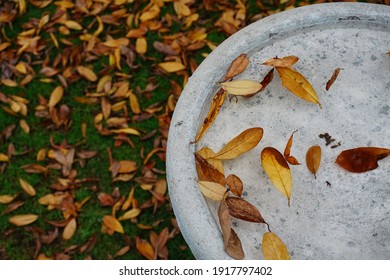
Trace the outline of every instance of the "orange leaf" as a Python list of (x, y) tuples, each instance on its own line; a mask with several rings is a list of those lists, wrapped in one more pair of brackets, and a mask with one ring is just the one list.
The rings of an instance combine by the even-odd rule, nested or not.
[(263, 65), (271, 66), (276, 67), (290, 67), (294, 64), (299, 60), (299, 58), (295, 56), (285, 56), (287, 57), (279, 58), (272, 58), (263, 63)]
[(149, 260), (151, 260), (155, 259), (155, 251), (151, 244), (147, 241), (143, 239), (136, 237), (136, 248), (139, 253)]
[(114, 217), (110, 215), (107, 215), (103, 217), (103, 222), (106, 226), (112, 230), (120, 233), (124, 233), (124, 230), (120, 222)]
[(226, 81), (236, 76), (244, 71), (247, 67), (249, 63), (249, 60), (246, 54), (241, 54), (235, 59), (234, 59), (229, 68), (225, 77), (225, 81)]
[(293, 165), (300, 165), (300, 164), (296, 158), (290, 155), (290, 152), (293, 140), (293, 137), (294, 133), (298, 130), (295, 130), (291, 135), (285, 148), (284, 152), (284, 156), (288, 163), (292, 164)]
[(306, 162), (307, 166), (311, 173), (313, 173), (315, 178), (316, 178), (316, 174), (319, 168), (321, 160), (321, 150), (320, 146), (313, 146), (309, 148), (306, 155)]

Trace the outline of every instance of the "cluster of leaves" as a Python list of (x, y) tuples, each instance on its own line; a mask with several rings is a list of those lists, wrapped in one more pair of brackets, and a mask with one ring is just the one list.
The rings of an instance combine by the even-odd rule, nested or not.
[[(232, 257), (238, 259), (244, 258), (244, 254), (239, 237), (231, 226), (231, 217), (257, 223), (263, 223), (267, 225), (269, 231), (264, 234), (262, 244), (263, 255), (265, 259), (290, 259), (287, 248), (283, 242), (275, 233), (271, 232), (270, 227), (265, 221), (257, 208), (242, 198), (243, 183), (237, 175), (231, 174), (225, 178), (223, 164), (223, 160), (231, 160), (256, 147), (263, 135), (263, 129), (259, 127), (247, 129), (232, 139), (217, 152), (212, 151), (209, 147), (202, 147), (195, 155), (198, 178), (198, 185), (204, 196), (210, 199), (220, 201), (218, 214), (225, 250)], [(250, 62), (246, 54), (240, 54), (231, 64), (225, 77), (225, 81), (220, 83), (221, 88), (214, 96), (208, 113), (195, 139), (194, 143), (200, 140), (215, 120), (223, 104), (227, 94), (236, 96), (252, 97), (262, 91), (272, 80), (275, 67), (284, 87), (297, 96), (309, 102), (317, 104), (322, 108), (319, 98), (311, 84), (303, 75), (291, 67), (300, 59), (295, 56), (288, 56), (281, 58), (271, 58), (262, 64), (273, 67), (261, 82), (249, 80), (233, 80), (233, 78), (245, 71)], [(291, 135), (287, 143), (283, 154), (273, 147), (265, 147), (261, 152), (260, 159), (263, 169), (277, 190), (287, 197), (289, 207), (292, 193), (292, 177), (289, 165), (300, 165), (299, 161), (290, 154), (295, 130)], [(390, 155), (390, 149), (373, 147), (361, 147), (341, 152), (336, 160), (337, 164), (349, 171), (357, 173), (369, 171), (378, 167), (377, 161)], [(306, 155), (306, 165), (315, 178), (321, 162), (322, 151), (320, 146), (315, 145), (308, 149)], [(337, 78), (341, 68), (336, 68), (325, 87), (328, 91)], [(333, 140), (328, 133), (319, 135), (327, 140), (327, 146)]]

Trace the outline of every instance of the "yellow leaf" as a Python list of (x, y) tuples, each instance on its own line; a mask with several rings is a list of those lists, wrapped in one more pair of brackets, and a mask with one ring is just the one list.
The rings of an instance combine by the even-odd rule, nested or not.
[(250, 95), (255, 93), (259, 91), (262, 87), (261, 83), (255, 81), (247, 80), (232, 80), (234, 81), (230, 81), (221, 83), (222, 88), (228, 92), (229, 94), (241, 96)]
[(122, 129), (118, 129), (110, 130), (114, 133), (123, 133), (127, 134), (138, 135), (138, 136), (140, 135), (139, 131), (136, 130), (132, 128), (120, 128)]
[(26, 8), (27, 8), (25, 0), (18, 0), (19, 4), (19, 14), (21, 15), (25, 13), (26, 13)]
[(31, 196), (35, 196), (36, 195), (36, 191), (35, 190), (29, 183), (24, 180), (20, 178), (19, 177), (19, 182), (21, 187), (27, 194)]
[(178, 62), (161, 62), (163, 63), (159, 63), (158, 66), (167, 72), (171, 73), (174, 72), (180, 71), (184, 69), (185, 69), (185, 67), (182, 63)]
[(76, 231), (77, 227), (77, 223), (75, 218), (73, 218), (65, 227), (62, 235), (63, 239), (67, 240), (71, 239)]
[(139, 37), (141, 38), (137, 38), (136, 43), (136, 52), (140, 54), (145, 54), (147, 50), (147, 40), (143, 37)]
[(210, 148), (206, 147), (203, 147), (202, 149), (197, 152), (201, 157), (205, 159), (208, 163), (215, 167), (217, 170), (223, 174), (224, 174), (224, 168), (223, 164), (221, 160), (212, 158), (213, 157), (215, 156), (215, 152), (213, 152)]
[(0, 153), (0, 162), (8, 162), (9, 161), (9, 157), (7, 155)]
[(57, 86), (53, 91), (51, 94), (50, 99), (48, 105), (49, 107), (53, 107), (57, 105), (59, 103), (63, 96), (64, 91), (62, 86)]
[(77, 30), (82, 30), (83, 28), (78, 22), (71, 20), (66, 20), (64, 23), (65, 26), (70, 29)]
[(132, 209), (126, 212), (120, 217), (118, 219), (119, 221), (124, 220), (132, 219), (138, 216), (141, 212), (141, 210), (139, 209)]
[(27, 122), (23, 119), (21, 119), (19, 123), (21, 128), (22, 128), (23, 131), (27, 134), (29, 134), (30, 130), (30, 128)]
[(282, 67), (276, 67), (277, 70), (283, 85), (286, 88), (291, 92), (301, 98), (309, 102), (318, 104), (322, 108), (318, 97), (315, 91), (312, 86), (304, 76), (298, 72), (290, 68)]
[(155, 251), (151, 244), (147, 241), (143, 239), (141, 239), (137, 237), (136, 240), (136, 248), (139, 253), (149, 260), (153, 260), (155, 257)]
[(316, 179), (316, 174), (319, 168), (321, 160), (321, 154), (322, 154), (320, 146), (313, 146), (309, 148), (306, 155), (306, 162), (307, 166), (311, 173), (313, 173), (313, 174)]
[(261, 161), (263, 168), (275, 187), (284, 195), (288, 198), (288, 203), (290, 206), (290, 201), (292, 189), (292, 178), (290, 169), (286, 161), (283, 156), (279, 151), (272, 147), (265, 147), (261, 153)]
[(129, 173), (133, 172), (137, 170), (137, 163), (135, 161), (123, 160), (121, 161), (119, 161), (120, 167), (118, 171), (118, 173)]
[(279, 58), (272, 58), (263, 63), (263, 65), (278, 67), (290, 67), (294, 64), (299, 60), (299, 58), (295, 56), (285, 56), (287, 57)]
[(108, 215), (107, 215), (103, 217), (103, 222), (106, 226), (114, 231), (121, 233), (124, 233), (124, 230), (121, 224), (115, 217)]
[(125, 38), (120, 38), (116, 39), (112, 39), (107, 41), (102, 44), (106, 46), (108, 47), (117, 48), (118, 48), (122, 45), (125, 46), (129, 45), (130, 41), (129, 39)]
[(222, 89), (221, 88), (214, 96), (212, 102), (211, 102), (209, 111), (206, 117), (203, 122), (201, 127), (196, 137), (194, 142), (195, 142), (199, 141), (212, 124), (216, 118), (226, 98), (226, 92)]
[(22, 214), (20, 215), (16, 215), (9, 218), (9, 222), (17, 226), (24, 226), (30, 224), (34, 222), (38, 219), (38, 215), (28, 214)]
[(254, 148), (259, 143), (262, 138), (263, 134), (263, 129), (258, 127), (250, 128), (242, 132), (231, 140), (218, 152), (211, 158), (216, 159), (224, 160), (231, 159), (235, 158), (244, 153)]
[(7, 204), (13, 201), (17, 196), (18, 195), (12, 195), (14, 196), (8, 195), (0, 195), (0, 204)]
[(78, 66), (77, 69), (77, 70), (80, 75), (88, 80), (93, 82), (97, 80), (97, 76), (96, 75), (93, 71), (86, 67), (82, 66)]
[(46, 149), (43, 148), (39, 150), (37, 154), (37, 161), (43, 161), (46, 157), (47, 152)]
[(226, 187), (218, 183), (205, 181), (198, 181), (198, 186), (203, 194), (205, 196), (213, 200), (221, 201), (224, 197), (224, 195), (226, 191)]
[(17, 71), (23, 74), (26, 74), (27, 73), (27, 69), (24, 63), (20, 62), (15, 66), (15, 67)]
[(8, 87), (16, 87), (19, 85), (16, 82), (10, 79), (3, 79), (2, 78), (1, 83), (4, 85)]
[(265, 260), (290, 260), (290, 257), (286, 246), (282, 240), (275, 234), (271, 232), (266, 232), (263, 236), (262, 244), (262, 248), (263, 254)]
[(130, 107), (133, 113), (135, 114), (139, 114), (141, 113), (141, 109), (137, 98), (135, 94), (131, 91), (129, 93), (129, 97)]

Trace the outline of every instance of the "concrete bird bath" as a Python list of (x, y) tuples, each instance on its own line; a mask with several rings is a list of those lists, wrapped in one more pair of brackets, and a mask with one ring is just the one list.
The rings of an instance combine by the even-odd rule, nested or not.
[[(229, 38), (210, 54), (191, 77), (180, 98), (172, 119), (169, 135), (167, 157), (167, 172), (169, 191), (173, 208), (183, 235), (196, 258), (201, 259), (231, 259), (224, 251), (217, 215), (218, 203), (204, 197), (197, 186), (197, 175), (193, 153), (206, 145), (216, 152), (228, 141), (246, 129), (252, 127), (262, 127), (265, 135), (256, 148), (235, 159), (224, 162), (225, 176), (233, 173), (239, 176), (244, 184), (244, 198), (258, 208), (275, 233), (286, 243), (292, 259), (390, 259), (390, 157), (381, 160), (377, 169), (361, 174), (350, 173), (335, 164), (336, 157), (343, 150), (363, 146), (390, 147), (390, 58), (386, 53), (390, 51), (390, 6), (356, 3), (333, 3), (314, 5), (295, 9), (265, 18), (246, 27)], [(233, 59), (245, 52), (250, 59), (250, 66), (235, 79), (248, 79), (260, 81), (271, 68), (260, 64), (270, 58), (294, 55), (301, 59), (293, 66), (311, 82), (319, 97), (323, 108), (300, 99), (283, 88), (277, 74), (265, 91), (249, 99), (239, 98), (238, 102), (226, 100), (214, 123), (198, 143), (191, 145), (208, 111), (211, 100)], [(297, 129), (291, 153), (301, 162), (301, 166), (291, 166), (293, 185), (290, 208), (285, 197), (272, 186), (260, 163), (260, 152), (264, 147), (271, 146), (282, 152), (292, 132)], [(266, 226), (234, 219), (234, 228), (241, 240), (246, 259), (262, 259), (261, 242)], [(305, 165), (305, 153), (312, 144), (321, 146), (323, 156), (316, 180)], [(329, 91), (325, 91), (325, 85), (335, 68), (342, 68), (339, 76)], [(341, 146), (331, 149), (319, 135), (328, 132)]]

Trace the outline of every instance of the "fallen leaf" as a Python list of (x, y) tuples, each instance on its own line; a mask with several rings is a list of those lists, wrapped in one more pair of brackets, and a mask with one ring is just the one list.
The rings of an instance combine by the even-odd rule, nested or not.
[[(4, 215), (6, 215), (11, 212), (15, 210), (24, 205), (25, 201), (17, 201), (10, 203), (2, 212), (1, 214)], [(2, 199), (0, 195), (0, 197), (0, 203), (2, 203), (1, 201)]]
[(386, 157), (390, 154), (390, 149), (386, 148), (370, 147), (360, 147), (356, 148), (342, 151), (338, 156), (335, 162), (348, 171), (356, 173), (360, 173), (376, 169), (378, 166), (378, 160), (384, 159)]
[(243, 72), (247, 67), (249, 63), (249, 59), (246, 54), (241, 54), (235, 59), (234, 59), (229, 68), (225, 77), (225, 81), (229, 80), (234, 77)]
[(24, 226), (30, 224), (34, 222), (38, 219), (38, 215), (28, 214), (22, 214), (20, 215), (15, 215), (9, 218), (9, 222), (17, 226)]
[(237, 176), (233, 174), (230, 174), (226, 179), (226, 183), (228, 186), (231, 192), (235, 195), (241, 197), (243, 189), (243, 184), (240, 178)]
[(232, 80), (234, 81), (230, 81), (219, 83), (222, 87), (222, 89), (226, 91), (230, 94), (240, 96), (245, 96), (254, 94), (261, 90), (262, 86), (259, 82), (250, 80)]
[(18, 195), (0, 195), (0, 204), (7, 204), (12, 202), (17, 196)]
[(271, 66), (276, 67), (290, 67), (296, 63), (299, 59), (298, 57), (294, 56), (285, 56), (287, 57), (279, 58), (272, 58), (263, 63), (263, 65)]
[(48, 105), (49, 107), (53, 107), (57, 105), (59, 103), (63, 96), (64, 91), (62, 86), (57, 86), (53, 91), (51, 94), (50, 99)]
[(227, 247), (231, 234), (231, 216), (230, 216), (228, 207), (227, 207), (225, 199), (221, 199), (220, 205), (218, 209), (218, 215), (220, 226), (221, 226), (222, 234), (223, 239), (225, 248)]
[(235, 259), (239, 259), (239, 260), (243, 259), (245, 255), (243, 250), (241, 242), (238, 236), (234, 230), (232, 228), (231, 231), (230, 237), (228, 243), (225, 248), (225, 250), (228, 254), (230, 256)]
[(315, 91), (312, 86), (309, 82), (303, 75), (296, 71), (290, 68), (284, 67), (276, 67), (278, 73), (282, 82), (282, 85), (286, 88), (291, 92), (301, 98), (309, 102), (318, 104), (321, 109), (321, 105), (318, 97)]
[(136, 248), (139, 253), (149, 260), (151, 260), (155, 259), (155, 251), (151, 244), (147, 241), (138, 237), (136, 237)]
[(215, 155), (214, 151), (207, 147), (203, 147), (202, 149), (197, 152), (197, 154), (201, 156), (202, 158), (206, 159), (208, 163), (209, 163), (217, 169), (220, 173), (224, 174), (224, 169), (222, 160), (216, 159), (211, 158), (215, 156)]
[(35, 196), (36, 194), (36, 192), (34, 188), (29, 183), (24, 180), (20, 178), (19, 177), (19, 182), (21, 187), (27, 194), (31, 196)]
[(76, 68), (79, 74), (83, 77), (92, 82), (93, 82), (97, 81), (97, 77), (95, 73), (90, 69), (86, 67), (83, 66), (79, 66)]
[(70, 29), (77, 30), (82, 30), (83, 28), (78, 22), (71, 20), (66, 20), (64, 23), (65, 26)]
[(180, 71), (185, 69), (185, 67), (182, 63), (178, 62), (163, 62), (158, 64), (158, 66), (164, 70), (169, 73), (176, 72)]
[(198, 142), (209, 128), (212, 124), (216, 118), (226, 98), (226, 92), (222, 89), (220, 89), (214, 96), (212, 101), (210, 105), (209, 111), (206, 117), (203, 122), (201, 127), (196, 137), (194, 142)]
[(9, 161), (9, 157), (7, 155), (0, 153), (0, 162), (8, 162)]
[(264, 220), (260, 212), (255, 206), (243, 199), (238, 197), (227, 197), (226, 200), (226, 204), (229, 210), (230, 215), (239, 219), (244, 220), (250, 222), (260, 223), (264, 223), (267, 224)]
[(262, 247), (263, 255), (265, 260), (290, 260), (290, 258), (287, 247), (286, 246), (282, 240), (275, 234), (271, 232), (267, 232), (263, 234)]
[(223, 199), (226, 192), (226, 190), (225, 186), (222, 185), (214, 182), (202, 181), (198, 181), (198, 185), (203, 195), (210, 199), (219, 201)]
[(291, 135), (285, 148), (284, 152), (284, 156), (288, 163), (292, 164), (293, 165), (301, 165), (295, 157), (290, 155), (290, 152), (293, 140), (293, 137), (294, 133), (298, 130), (295, 130)]
[(260, 92), (265, 90), (268, 85), (270, 84), (273, 79), (274, 75), (274, 68), (272, 68), (266, 75), (260, 83), (262, 86)]
[(336, 68), (333, 73), (330, 79), (327, 81), (326, 86), (326, 90), (328, 91), (333, 84), (337, 78), (341, 69), (342, 68)]
[(135, 129), (131, 128), (120, 128), (122, 129), (117, 129), (111, 130), (111, 132), (116, 133), (123, 133), (128, 134), (135, 135), (139, 136), (140, 134), (140, 132)]
[(29, 134), (30, 130), (30, 127), (27, 122), (23, 119), (21, 119), (19, 123), (21, 128), (22, 128), (23, 131), (27, 134)]
[(136, 39), (136, 52), (140, 54), (145, 54), (147, 50), (147, 42), (146, 38), (142, 37)]
[(199, 181), (206, 181), (218, 183), (224, 186), (226, 182), (224, 174), (223, 174), (206, 160), (202, 157), (199, 154), (195, 153), (196, 167)]
[(103, 221), (104, 225), (105, 225), (112, 230), (117, 232), (120, 233), (124, 233), (124, 230), (120, 222), (114, 217), (110, 215), (107, 215), (103, 217)]
[(313, 173), (313, 174), (316, 179), (316, 174), (319, 168), (321, 160), (321, 150), (320, 146), (313, 146), (309, 148), (306, 154), (306, 162), (307, 166), (311, 173)]
[(137, 217), (141, 212), (141, 210), (139, 209), (132, 209), (126, 212), (120, 217), (118, 219), (119, 221), (124, 220), (132, 219)]
[(244, 153), (254, 148), (259, 143), (262, 138), (263, 134), (263, 129), (258, 127), (253, 128), (249, 128), (242, 132), (231, 140), (218, 152), (212, 158), (216, 159), (225, 160), (231, 159), (235, 158)]
[(77, 227), (77, 225), (76, 218), (74, 218), (69, 221), (69, 222), (65, 227), (62, 235), (63, 239), (67, 240), (71, 239), (76, 231)]
[(264, 169), (269, 178), (273, 184), (281, 193), (287, 197), (288, 201), (288, 205), (290, 205), (291, 194), (292, 190), (292, 178), (290, 169), (286, 161), (283, 156), (279, 151), (272, 147), (267, 147), (262, 150), (261, 155), (261, 162)]

